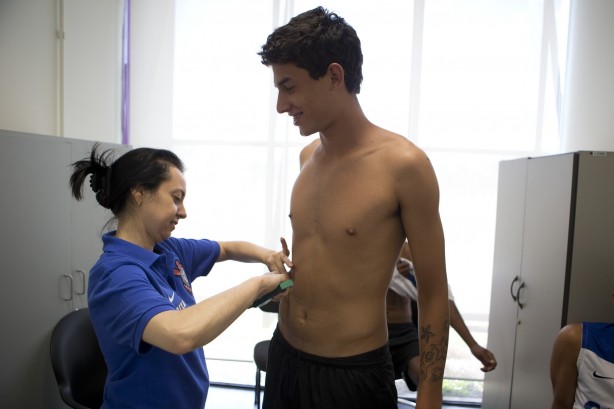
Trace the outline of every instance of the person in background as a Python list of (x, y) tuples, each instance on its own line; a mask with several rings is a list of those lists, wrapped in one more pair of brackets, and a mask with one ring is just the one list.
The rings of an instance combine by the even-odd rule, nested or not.
[[(388, 292), (386, 301), (389, 343), (393, 361), (396, 379), (403, 379), (410, 390), (415, 391), (417, 387), (419, 374), (419, 353), (418, 330), (414, 320), (412, 308), (412, 301), (418, 301), (418, 291), (416, 285), (416, 279), (409, 247), (406, 242), (398, 260)], [(448, 284), (448, 291), (450, 310), (450, 323), (452, 327), (461, 337), (470, 349), (471, 353), (483, 364), (482, 371), (489, 372), (496, 368), (497, 362), (492, 352), (478, 344), (467, 327), (455, 303), (450, 286)]]
[(552, 350), (550, 366), (550, 376), (553, 389), (553, 398), (552, 409), (599, 409), (614, 408), (614, 323), (592, 322), (570, 323), (563, 327), (555, 339)]
[(439, 214), (439, 188), (431, 163), (425, 153), (406, 138), (370, 123), (357, 100), (362, 78), (362, 50), (356, 31), (339, 15), (319, 7), (298, 15), (269, 35), (259, 54), (264, 65), (271, 68), (277, 93), (277, 112), (290, 115), (301, 136), (320, 135), (300, 152), (300, 171), (292, 191), (289, 215), (293, 231), (292, 251), (294, 267), (291, 274), (296, 286), (280, 303), (278, 325), (271, 340), (263, 405), (265, 409), (310, 408), (397, 409), (397, 394), (386, 326), (386, 294), (395, 264), (404, 242), (408, 241), (412, 251), (421, 293), (419, 304), (421, 367), (417, 408), (442, 408), (442, 382), (448, 344), (449, 318), (443, 230)]
[[(70, 183), (73, 196), (80, 201), (86, 177), (90, 175), (90, 185), (100, 205), (111, 210), (117, 223), (117, 229), (103, 235), (103, 253), (89, 272), (88, 304), (93, 325), (108, 368), (105, 386), (103, 408), (204, 408), (209, 385), (208, 372), (202, 347), (214, 339), (259, 297), (275, 289), (287, 276), (285, 266), (292, 267), (287, 249), (279, 252), (241, 241), (218, 242), (205, 239), (182, 239), (170, 237), (177, 223), (188, 216), (183, 202), (187, 194), (183, 163), (175, 154), (167, 150), (144, 148), (132, 149), (111, 163), (111, 151), (100, 152), (95, 144), (89, 157), (74, 163)], [(284, 272), (277, 274), (268, 273), (251, 279), (196, 304), (192, 291), (192, 281), (210, 272), (215, 263), (227, 260), (264, 263), (271, 271)], [(286, 297), (287, 291), (276, 298)]]

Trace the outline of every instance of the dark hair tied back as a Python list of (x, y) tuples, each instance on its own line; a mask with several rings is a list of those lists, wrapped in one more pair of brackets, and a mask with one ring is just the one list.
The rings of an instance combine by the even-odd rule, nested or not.
[(83, 196), (82, 190), (82, 186), (88, 174), (90, 174), (90, 186), (96, 195), (97, 202), (105, 208), (111, 209), (111, 188), (112, 166), (108, 161), (113, 151), (109, 150), (99, 153), (100, 144), (95, 143), (88, 158), (73, 163), (72, 166), (74, 171), (70, 179), (70, 184), (73, 195), (77, 200), (81, 200)]
[(88, 175), (91, 175), (89, 179), (91, 188), (95, 192), (97, 202), (105, 208), (110, 209), (115, 216), (119, 215), (126, 207), (130, 200), (132, 189), (138, 186), (148, 191), (153, 192), (159, 188), (160, 184), (170, 178), (170, 167), (176, 167), (179, 171), (184, 172), (184, 166), (182, 162), (173, 152), (162, 149), (145, 148), (145, 147), (129, 150), (114, 161), (112, 157), (115, 152), (111, 149), (99, 152), (100, 145), (95, 143), (89, 156), (72, 164), (73, 172), (70, 178), (70, 185), (73, 196), (80, 201), (83, 197), (82, 188), (86, 181)]
[(110, 209), (110, 194), (111, 188), (112, 166), (106, 166), (105, 172), (96, 173), (92, 173), (90, 177), (90, 186), (96, 194), (96, 198), (98, 203), (105, 208)]

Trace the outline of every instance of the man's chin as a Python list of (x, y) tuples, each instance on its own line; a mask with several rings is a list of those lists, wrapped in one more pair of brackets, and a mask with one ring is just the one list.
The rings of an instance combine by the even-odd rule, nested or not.
[(305, 137), (310, 136), (316, 133), (316, 131), (302, 128), (299, 127), (299, 131), (300, 135)]

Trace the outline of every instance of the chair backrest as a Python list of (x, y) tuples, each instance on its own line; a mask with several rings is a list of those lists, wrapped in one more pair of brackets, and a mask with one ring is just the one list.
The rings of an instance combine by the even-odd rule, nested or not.
[(83, 409), (98, 408), (102, 405), (104, 386), (107, 374), (107, 367), (99, 346), (98, 341), (91, 322), (88, 307), (72, 312), (62, 318), (56, 325), (51, 336), (50, 348), (52, 365), (62, 400), (71, 407)]

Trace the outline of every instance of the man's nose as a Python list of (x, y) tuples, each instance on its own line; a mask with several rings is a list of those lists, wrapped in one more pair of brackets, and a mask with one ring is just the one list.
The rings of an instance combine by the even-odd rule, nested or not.
[(276, 107), (277, 111), (277, 112), (281, 114), (289, 111), (289, 107), (290, 105), (288, 102), (286, 98), (285, 98), (280, 94), (278, 94)]

